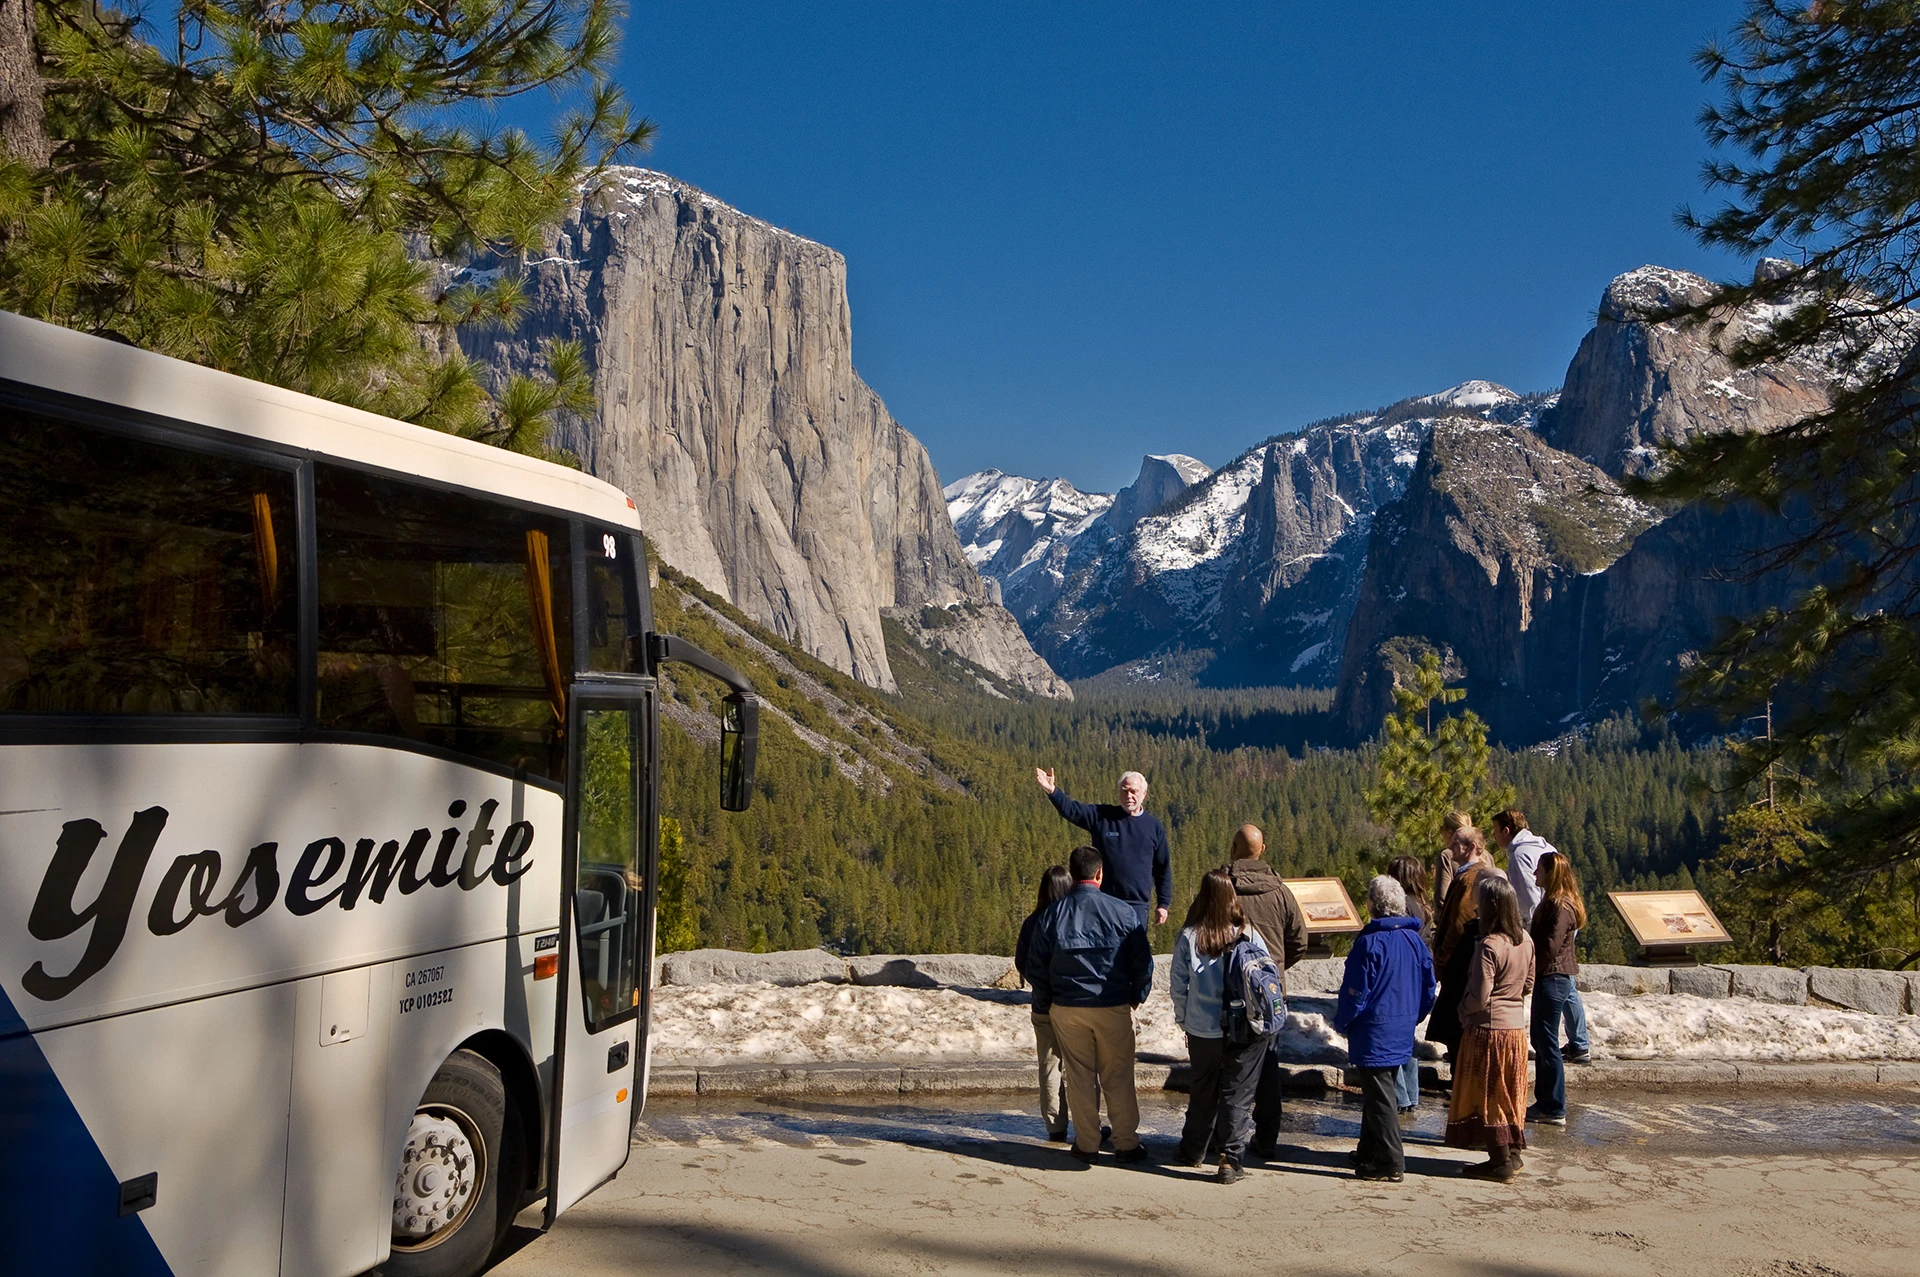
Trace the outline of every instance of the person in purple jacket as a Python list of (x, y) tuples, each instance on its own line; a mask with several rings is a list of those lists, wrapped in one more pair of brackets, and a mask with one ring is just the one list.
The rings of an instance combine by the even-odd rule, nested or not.
[[(1057, 786), (1053, 769), (1034, 769), (1037, 782), (1062, 817), (1088, 832), (1090, 842), (1101, 854), (1105, 868), (1103, 892), (1132, 906), (1143, 925), (1167, 923), (1172, 893), (1169, 840), (1162, 821), (1144, 810), (1148, 784), (1141, 774), (1131, 770), (1120, 776), (1117, 804), (1090, 804), (1076, 801)], [(1157, 895), (1158, 909), (1152, 909), (1152, 899)]]
[(1404, 1178), (1404, 1155), (1398, 1122), (1396, 1080), (1401, 1067), (1412, 1058), (1415, 1027), (1432, 1011), (1436, 994), (1433, 963), (1417, 918), (1408, 916), (1403, 886), (1384, 874), (1371, 880), (1367, 893), (1371, 918), (1347, 957), (1334, 1023), (1335, 1031), (1347, 1036), (1351, 1068), (1359, 1075), (1363, 1102), (1360, 1142), (1351, 1159), (1359, 1179), (1399, 1182)]

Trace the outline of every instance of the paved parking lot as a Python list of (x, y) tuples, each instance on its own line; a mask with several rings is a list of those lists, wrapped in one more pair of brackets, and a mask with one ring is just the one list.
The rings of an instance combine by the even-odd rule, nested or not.
[(1339, 1099), (1291, 1102), (1279, 1159), (1232, 1188), (1166, 1163), (1185, 1107), (1180, 1095), (1143, 1096), (1143, 1123), (1155, 1165), (1076, 1170), (1059, 1146), (1045, 1143), (1021, 1096), (975, 1097), (916, 1106), (787, 1100), (715, 1108), (657, 1100), (649, 1108), (627, 1168), (544, 1237), (520, 1231), (499, 1275), (795, 1272), (812, 1277), (943, 1272), (1149, 1274), (1239, 1269), (1306, 1274), (1730, 1274), (1736, 1277), (1912, 1277), (1920, 1241), (1920, 1092), (1874, 1093), (1607, 1095), (1577, 1108), (1567, 1131), (1537, 1131), (1522, 1180), (1508, 1187), (1456, 1178), (1466, 1154), (1438, 1145), (1441, 1110), (1431, 1100), (1409, 1141), (1409, 1178), (1401, 1185), (1360, 1184), (1344, 1172), (1359, 1110)]

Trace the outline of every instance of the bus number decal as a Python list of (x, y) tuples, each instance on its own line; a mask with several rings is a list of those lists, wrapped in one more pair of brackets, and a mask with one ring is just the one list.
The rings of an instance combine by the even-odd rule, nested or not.
[(415, 1011), (448, 1005), (453, 1001), (455, 988), (452, 984), (426, 992), (401, 998), (398, 1005), (398, 1014), (405, 1015)]

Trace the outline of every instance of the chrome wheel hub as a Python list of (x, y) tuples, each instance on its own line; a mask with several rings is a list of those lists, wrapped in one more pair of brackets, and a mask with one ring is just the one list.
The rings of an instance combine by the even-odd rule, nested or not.
[(410, 1249), (422, 1249), (450, 1235), (472, 1210), (484, 1173), (484, 1164), (465, 1115), (454, 1109), (436, 1106), (415, 1112), (403, 1151), (395, 1186), (392, 1232), (395, 1245)]

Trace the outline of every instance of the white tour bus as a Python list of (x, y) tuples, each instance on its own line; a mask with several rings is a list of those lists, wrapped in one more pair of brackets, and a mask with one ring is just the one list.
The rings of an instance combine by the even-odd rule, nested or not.
[(758, 704), (736, 672), (651, 625), (643, 539), (631, 500), (585, 474), (12, 315), (0, 314), (0, 1188), (6, 1272), (341, 1277), (366, 1271), (464, 1276), (480, 1269), (519, 1211), (542, 1200), (546, 1224), (622, 1168), (645, 1091), (657, 848), (657, 665), (684, 660), (727, 683), (721, 803), (738, 811), (751, 793)]

